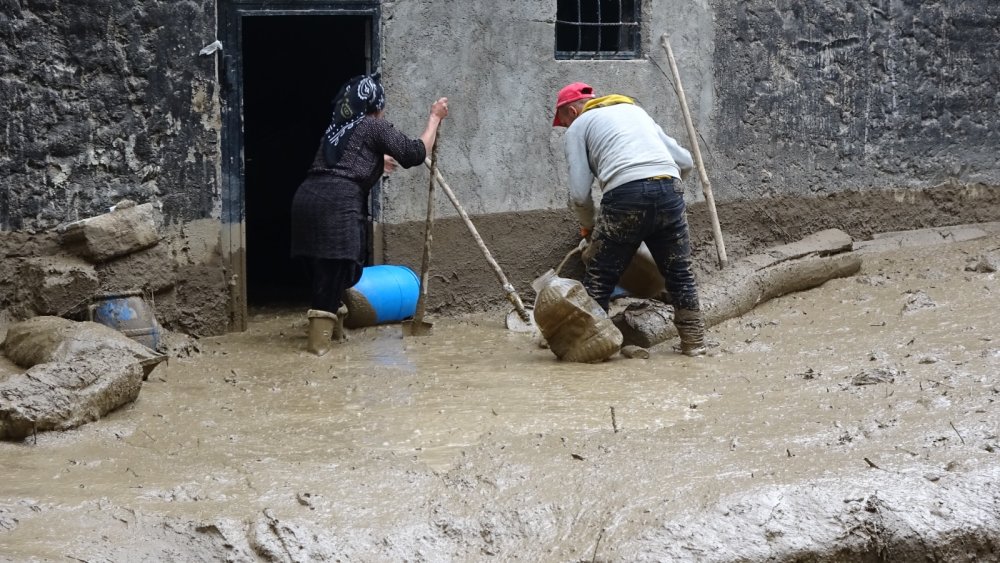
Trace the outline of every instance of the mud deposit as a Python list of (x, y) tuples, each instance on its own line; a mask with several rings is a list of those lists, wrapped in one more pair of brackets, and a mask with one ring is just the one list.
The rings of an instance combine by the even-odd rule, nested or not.
[(529, 338), (503, 328), (503, 313), (448, 319), (434, 317), (434, 336), (402, 339), (399, 324), (351, 332), (351, 339), (320, 359), (305, 353), (305, 312), (257, 312), (247, 333), (200, 340), (201, 354), (160, 364), (145, 383), (136, 403), (75, 431), (42, 433), (21, 443), (0, 443), (0, 560), (163, 561), (499, 561), (996, 561), (1000, 547), (1000, 381), (1000, 287), (995, 272), (965, 270), (983, 254), (1000, 252), (1000, 235), (975, 240), (866, 252), (860, 274), (762, 304), (748, 314), (710, 328), (708, 337), (719, 342), (715, 358), (689, 358), (673, 353), (671, 340), (651, 349), (649, 359), (614, 358), (598, 365), (561, 363)]

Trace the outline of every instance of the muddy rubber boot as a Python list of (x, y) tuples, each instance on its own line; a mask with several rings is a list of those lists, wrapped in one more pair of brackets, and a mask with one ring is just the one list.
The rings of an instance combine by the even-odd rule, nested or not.
[(674, 313), (674, 324), (678, 332), (680, 339), (680, 352), (688, 356), (704, 356), (707, 352), (707, 348), (704, 341), (705, 329), (704, 318), (700, 310), (676, 309)]
[(326, 311), (310, 309), (307, 313), (309, 323), (308, 336), (308, 343), (307, 347), (308, 351), (319, 356), (326, 354), (331, 349), (331, 339), (337, 320), (337, 315)]
[(344, 327), (344, 322), (348, 314), (348, 309), (346, 305), (341, 305), (338, 309), (336, 315), (335, 314), (336, 321), (333, 328), (332, 335), (332, 340), (335, 342), (342, 342), (347, 340), (347, 336)]

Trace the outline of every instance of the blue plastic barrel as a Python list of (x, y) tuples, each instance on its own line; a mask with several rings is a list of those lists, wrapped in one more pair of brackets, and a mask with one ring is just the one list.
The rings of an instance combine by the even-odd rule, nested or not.
[(349, 311), (347, 326), (354, 327), (370, 324), (379, 324), (400, 321), (412, 317), (415, 313), (420, 287), (420, 281), (417, 275), (406, 266), (392, 265), (378, 265), (364, 268), (359, 282), (349, 290), (344, 299)]
[(117, 330), (132, 339), (154, 350), (159, 346), (161, 330), (156, 320), (152, 309), (143, 298), (141, 292), (128, 292), (130, 293), (104, 295), (96, 298), (94, 304), (89, 307), (90, 320)]

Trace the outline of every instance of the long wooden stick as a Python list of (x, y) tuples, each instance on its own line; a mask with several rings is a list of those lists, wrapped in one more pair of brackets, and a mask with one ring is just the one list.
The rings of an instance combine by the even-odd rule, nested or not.
[(434, 217), (434, 193), (435, 181), (434, 174), (437, 169), (437, 158), (438, 138), (440, 134), (440, 128), (431, 149), (430, 166), (431, 173), (429, 182), (425, 231), (425, 237), (422, 260), (420, 284), (420, 292), (412, 321), (415, 326), (421, 325), (424, 317), (428, 292), (430, 255), (431, 254), (432, 232)]
[(677, 66), (671, 47), (666, 34), (661, 36), (661, 45), (666, 52), (670, 68), (673, 76), (674, 86), (679, 99), (695, 162), (698, 169), (703, 191), (709, 211), (713, 232), (713, 237), (716, 245), (720, 267), (726, 267), (728, 261), (725, 248), (712, 190), (702, 158), (696, 134), (688, 107)]
[[(499, 265), (492, 256), (468, 215), (457, 199), (438, 168), (434, 168), (432, 172), (439, 185), (445, 193), (457, 211), (483, 253), (487, 261), (493, 269), (502, 286), (507, 298), (513, 305), (522, 321), (530, 324), (532, 321), (531, 316), (526, 310), (520, 298), (512, 284), (507, 279)], [(425, 160), (425, 166), (431, 167), (430, 160)]]

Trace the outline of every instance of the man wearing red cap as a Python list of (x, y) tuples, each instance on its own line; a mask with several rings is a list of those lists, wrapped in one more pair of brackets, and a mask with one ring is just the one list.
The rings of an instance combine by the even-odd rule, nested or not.
[[(596, 98), (592, 86), (576, 81), (559, 90), (553, 126), (566, 127), (565, 152), (569, 167), (569, 192), (571, 205), (577, 213), (585, 236), (592, 234), (593, 256), (587, 267), (583, 283), (590, 295), (607, 311), (613, 290), (642, 242), (646, 244), (666, 282), (666, 289), (674, 309), (674, 323), (680, 336), (682, 353), (694, 356), (705, 354), (704, 322), (690, 260), (691, 248), (682, 187), (676, 181), (687, 176), (693, 167), (692, 155), (672, 138), (631, 98), (615, 94)], [(591, 188), (595, 178), (603, 195), (596, 223)]]

